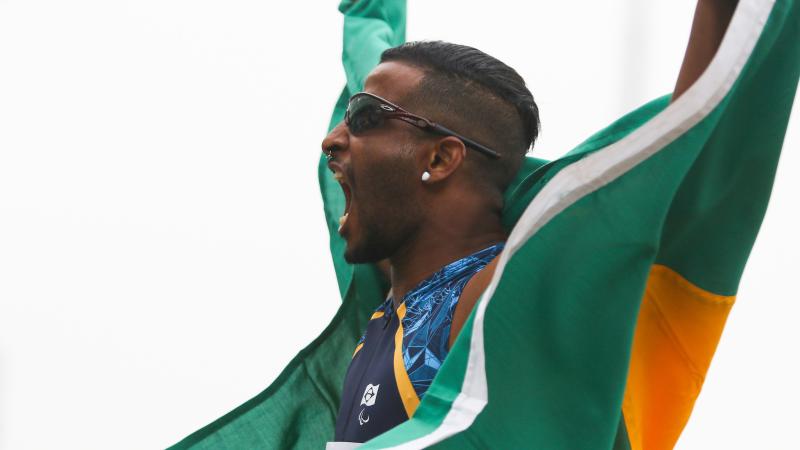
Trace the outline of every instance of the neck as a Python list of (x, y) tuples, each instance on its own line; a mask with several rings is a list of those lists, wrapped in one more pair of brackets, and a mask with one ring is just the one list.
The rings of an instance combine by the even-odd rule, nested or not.
[[(498, 216), (494, 219), (474, 224), (450, 221), (451, 226), (434, 223), (428, 224), (400, 250), (390, 258), (391, 270), (390, 275), (395, 306), (398, 306), (406, 294), (424, 280), (448, 264), (497, 243), (505, 241), (506, 235)], [(458, 223), (458, 228), (453, 228), (452, 223)]]

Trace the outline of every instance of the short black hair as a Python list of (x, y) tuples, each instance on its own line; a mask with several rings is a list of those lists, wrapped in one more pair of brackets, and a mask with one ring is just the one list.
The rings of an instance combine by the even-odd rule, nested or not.
[(402, 62), (421, 69), (425, 74), (415, 93), (411, 95), (410, 102), (434, 113), (432, 119), (499, 152), (503, 157), (496, 162), (481, 161), (483, 170), (502, 191), (506, 188), (515, 175), (528, 151), (534, 144), (540, 129), (539, 111), (534, 99), (523, 78), (512, 68), (495, 58), (473, 47), (440, 41), (414, 41), (389, 49), (382, 53), (380, 62)]

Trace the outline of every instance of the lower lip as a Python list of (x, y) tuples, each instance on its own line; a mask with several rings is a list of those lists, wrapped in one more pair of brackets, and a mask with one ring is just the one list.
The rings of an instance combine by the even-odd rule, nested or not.
[(339, 235), (344, 237), (346, 229), (348, 225), (350, 218), (348, 213), (348, 216), (342, 224), (341, 223), (338, 229), (338, 233)]

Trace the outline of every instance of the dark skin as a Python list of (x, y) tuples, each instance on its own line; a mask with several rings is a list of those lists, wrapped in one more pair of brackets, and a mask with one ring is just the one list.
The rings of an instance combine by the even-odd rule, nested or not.
[[(358, 187), (354, 191), (362, 188), (359, 177), (365, 177), (364, 168), (390, 157), (392, 152), (402, 151), (400, 142), (409, 141), (415, 145), (414, 153), (403, 160), (396, 160), (392, 170), (409, 174), (404, 191), (421, 210), (421, 214), (413, 214), (412, 223), (402, 241), (390, 254), (373, 256), (389, 260), (389, 275), (396, 304), (411, 289), (445, 265), (505, 239), (506, 235), (501, 223), (497, 201), (485, 197), (465, 169), (460, 171), (468, 158), (482, 157), (473, 153), (457, 138), (431, 135), (402, 121), (390, 120), (379, 129), (360, 136), (353, 136), (343, 123), (333, 129), (323, 142), (323, 149), (333, 149), (334, 158), (330, 165), (335, 170), (341, 169), (345, 174), (352, 170)], [(416, 88), (424, 74), (419, 68), (396, 62), (379, 64), (367, 78), (364, 90), (401, 105)], [(352, 207), (343, 235), (347, 240), (347, 252), (355, 253), (359, 246), (374, 244), (361, 242), (367, 232), (360, 219), (360, 211), (372, 206), (356, 202)], [(431, 177), (423, 182), (420, 177), (426, 170)], [(398, 202), (398, 198), (386, 198), (385, 202)], [(384, 222), (404, 219), (392, 217)], [(413, 111), (424, 116), (426, 111)], [(498, 211), (491, 214), (486, 211)]]
[[(408, 291), (447, 264), (506, 239), (506, 234), (502, 226), (497, 195), (486, 195), (471, 177), (470, 171), (464, 169), (468, 159), (477, 157), (458, 138), (432, 136), (402, 121), (390, 120), (379, 129), (360, 136), (353, 136), (342, 122), (323, 141), (322, 148), (335, 156), (330, 167), (356, 181), (348, 219), (342, 234), (347, 241), (347, 255), (368, 255), (368, 259), (352, 262), (376, 262), (389, 274), (396, 306)], [(672, 98), (676, 100), (699, 78), (717, 51), (736, 6), (735, 0), (700, 0), (697, 5), (690, 38)], [(367, 78), (364, 90), (403, 106), (424, 75), (419, 68), (396, 62), (386, 62), (376, 67)], [(498, 262), (498, 257), (470, 279), (463, 290), (453, 316), (449, 341), (451, 347), (475, 304), (490, 283)], [(359, 189), (369, 190), (378, 184), (359, 181), (369, 179), (368, 169), (381, 166), (386, 173), (376, 175), (381, 178), (402, 174), (394, 182), (402, 186), (391, 196), (359, 196)], [(383, 239), (392, 244), (372, 253), (363, 249), (378, 246), (371, 231), (385, 228), (392, 228)], [(384, 210), (380, 217), (370, 217), (365, 211), (384, 207), (388, 204), (397, 204), (402, 211)], [(414, 113), (436, 120), (442, 120), (428, 111), (415, 108)], [(431, 178), (422, 182), (421, 177), (426, 170)], [(405, 157), (397, 158), (397, 153), (405, 150)]]

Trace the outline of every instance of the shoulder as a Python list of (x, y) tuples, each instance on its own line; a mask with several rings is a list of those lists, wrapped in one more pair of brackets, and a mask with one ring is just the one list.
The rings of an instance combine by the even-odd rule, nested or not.
[(468, 281), (463, 290), (457, 304), (453, 315), (448, 345), (448, 349), (452, 346), (475, 305), (478, 300), (488, 286), (491, 280), (499, 260), (499, 255), (493, 258), (483, 269), (479, 271)]

